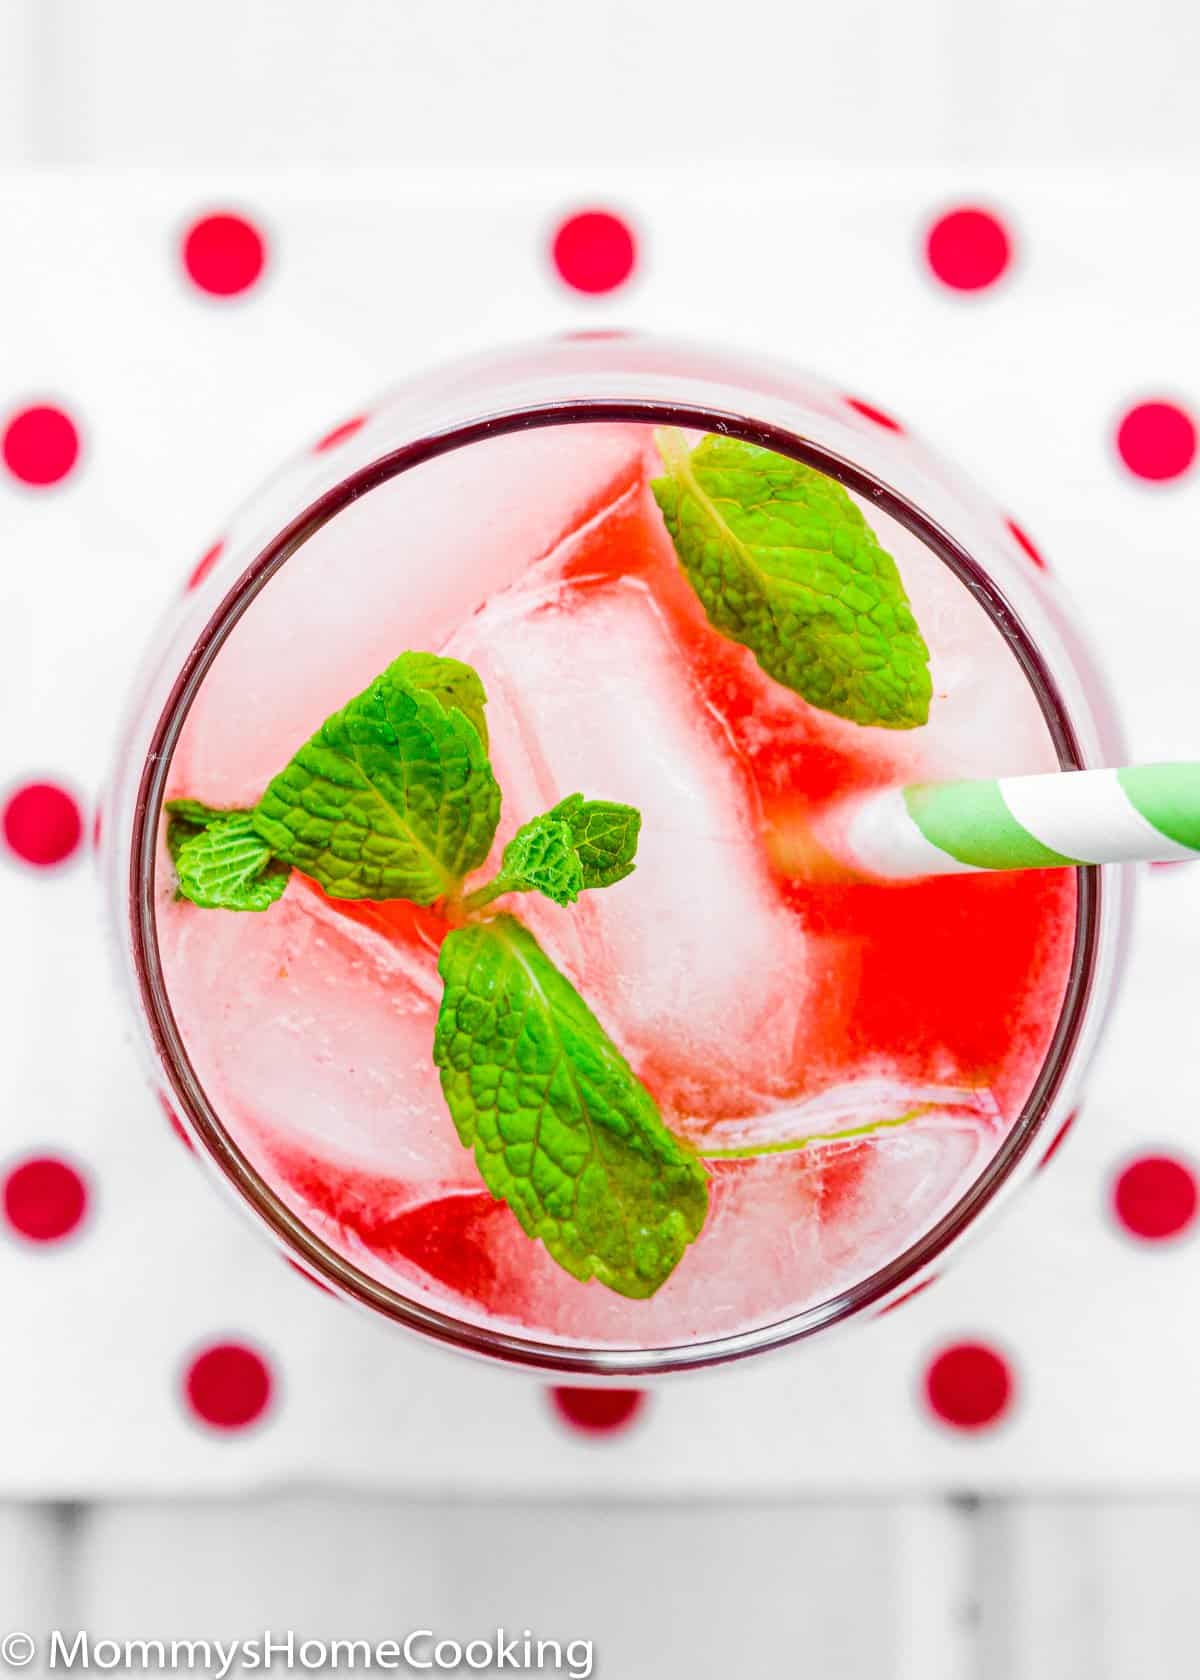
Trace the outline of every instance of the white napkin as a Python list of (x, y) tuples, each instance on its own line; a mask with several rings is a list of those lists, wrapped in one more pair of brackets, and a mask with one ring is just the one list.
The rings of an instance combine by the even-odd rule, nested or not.
[[(153, 625), (234, 504), (290, 451), (314, 439), (408, 369), (467, 348), (572, 327), (630, 323), (762, 349), (805, 363), (909, 421), (1002, 496), (1069, 590), (1119, 695), (1133, 757), (1197, 756), (1196, 659), (1200, 588), (1193, 555), (1200, 477), (1148, 488), (1118, 467), (1111, 442), (1116, 417), (1139, 398), (1165, 394), (1200, 407), (1200, 341), (1195, 324), (1195, 179), (1159, 171), (1119, 178), (1025, 170), (965, 176), (906, 171), (759, 171), (470, 174), (0, 179), (7, 259), (0, 266), (0, 413), (43, 398), (69, 408), (84, 432), (82, 465), (56, 489), (32, 492), (0, 473), (0, 787), (43, 773), (93, 796), (104, 776), (119, 711)], [(726, 1373), (664, 1385), (628, 1433), (593, 1442), (558, 1425), (537, 1382), (433, 1351), (304, 1283), (205, 1180), (142, 1083), (106, 961), (94, 871), (83, 861), (39, 874), (0, 859), (1, 1166), (33, 1153), (63, 1154), (82, 1164), (93, 1193), (86, 1222), (63, 1244), (35, 1246), (0, 1235), (0, 1333), (8, 1356), (0, 1398), (0, 1495), (62, 1496), (256, 1486), (291, 1477), (372, 1488), (653, 1491), (1145, 1484), (1200, 1478), (1200, 1338), (1193, 1329), (1200, 1264), (1193, 1241), (1140, 1246), (1117, 1229), (1106, 1208), (1112, 1171), (1131, 1152), (1190, 1154), (1196, 1122), (1191, 1060), (1200, 870), (1150, 873), (1123, 997), (1076, 1128), (1054, 1164), (931, 1290), (879, 1321)], [(1012, 1360), (1018, 1393), (997, 1429), (966, 1437), (933, 1422), (919, 1398), (923, 1368), (940, 1344), (968, 1338), (992, 1343)], [(919, 237), (932, 214), (954, 201), (992, 203), (1014, 232), (1018, 257), (1004, 282), (974, 297), (948, 292), (922, 271)], [(616, 205), (638, 229), (641, 262), (633, 282), (601, 301), (568, 293), (545, 260), (548, 229), (579, 201)], [(198, 1425), (179, 1400), (180, 1370), (198, 1347), (229, 1338), (262, 1348), (277, 1379), (272, 1406), (256, 1427), (224, 1435)], [(240, 300), (212, 302), (183, 281), (176, 254), (179, 231), (204, 208), (231, 204), (255, 218), (271, 244), (267, 277)]]

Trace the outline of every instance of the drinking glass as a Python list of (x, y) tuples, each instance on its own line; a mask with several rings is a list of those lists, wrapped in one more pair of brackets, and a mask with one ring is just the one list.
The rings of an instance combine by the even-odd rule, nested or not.
[[(374, 626), (353, 622), (354, 580), (364, 568), (389, 567), (396, 593), (426, 599), (449, 584), (451, 562), (438, 553), (438, 531), (419, 525), (421, 475), (484, 443), (564, 426), (645, 424), (724, 433), (793, 457), (829, 475), (922, 546), (986, 614), (1037, 705), (1059, 766), (1070, 769), (1123, 761), (1113, 710), (1053, 581), (1004, 510), (885, 413), (837, 386), (771, 361), (632, 335), (585, 333), (486, 355), (409, 379), (294, 458), (228, 520), (159, 631), (129, 712), (103, 815), (103, 865), (120, 968), (150, 1075), (216, 1178), (296, 1264), (332, 1290), (429, 1339), (496, 1360), (599, 1382), (711, 1366), (782, 1346), (892, 1307), (945, 1264), (947, 1251), (1036, 1168), (1072, 1112), (1117, 973), (1128, 904), (1128, 870), (1079, 868), (1075, 925), (1062, 1004), (1039, 1069), (1020, 1111), (949, 1206), (915, 1230), (898, 1223), (885, 1252), (843, 1269), (826, 1296), (715, 1334), (607, 1338), (553, 1334), (429, 1297), (330, 1235), (249, 1153), (237, 1122), (196, 1073), (161, 958), (162, 808), (180, 735), (212, 672), (247, 614), (271, 615), (275, 581), (301, 565), (322, 582), (323, 606), (303, 631), (336, 657), (344, 634), (371, 645)], [(490, 517), (487, 507), (463, 506), (453, 514), (465, 533)], [(244, 729), (253, 733), (269, 696), (246, 694)], [(287, 652), (281, 644), (276, 684), (286, 682)]]

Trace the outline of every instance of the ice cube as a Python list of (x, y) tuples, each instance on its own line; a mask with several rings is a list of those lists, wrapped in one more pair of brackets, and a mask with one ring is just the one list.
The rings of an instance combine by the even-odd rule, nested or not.
[(643, 819), (635, 874), (609, 889), (587, 892), (574, 907), (561, 909), (531, 894), (514, 906), (580, 990), (667, 1110), (684, 1121), (745, 1112), (792, 1085), (810, 996), (805, 941), (799, 922), (781, 903), (767, 870), (751, 787), (717, 719), (704, 703), (650, 591), (638, 580), (618, 580), (595, 587), (511, 592), (468, 623), (445, 650), (476, 665), (488, 690), (493, 763), (505, 794), (503, 839), (514, 827), (574, 792), (636, 805)]
[(640, 479), (647, 447), (645, 430), (633, 426), (584, 425), (546, 428), (494, 438), (436, 458), (396, 477), (349, 506), (296, 551), (247, 611), (214, 663), (193, 706), (171, 766), (169, 794), (191, 794), (215, 804), (250, 804), (293, 752), (330, 715), (405, 649), (435, 649), (450, 632), (560, 540)]
[(194, 1067), (214, 1107), (232, 1133), (260, 1165), (282, 1146), (330, 1167), (372, 1170), (413, 1184), (477, 1182), (445, 1107), (431, 1056), (435, 1018), (441, 994), (434, 950), (387, 940), (359, 921), (345, 917), (316, 890), (294, 877), (282, 899), (265, 915), (208, 910), (171, 902), (159, 909), (160, 946), (172, 1004)]

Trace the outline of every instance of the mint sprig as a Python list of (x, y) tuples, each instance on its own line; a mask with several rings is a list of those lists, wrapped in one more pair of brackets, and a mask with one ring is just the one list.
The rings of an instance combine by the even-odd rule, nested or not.
[(537, 891), (563, 907), (576, 902), (584, 885), (583, 869), (568, 825), (551, 813), (544, 813), (522, 826), (503, 851), (500, 870), (494, 879), (471, 894), (464, 903), (467, 911), (477, 911), (506, 893)]
[(894, 561), (879, 544), (860, 509), (841, 484), (803, 463), (729, 436), (708, 435), (692, 450), (682, 432), (669, 427), (655, 434), (667, 473), (650, 484), (683, 569), (715, 630), (750, 648), (765, 672), (818, 708), (863, 725), (909, 730), (927, 723), (931, 693), (928, 654)]
[(819, 1145), (851, 1141), (905, 1126), (931, 1112), (936, 1104), (923, 1102), (900, 1114), (850, 1127), (818, 1132), (805, 1133), (794, 1136), (725, 1144), (707, 1141), (700, 1152), (703, 1159), (716, 1161), (753, 1159), (769, 1155), (804, 1151)]
[(467, 897), (466, 909), (479, 910), (498, 897), (511, 892), (537, 891), (561, 905), (573, 904), (584, 889), (609, 887), (633, 872), (641, 821), (640, 813), (633, 807), (612, 802), (588, 801), (576, 793), (521, 827), (505, 848), (497, 877)]
[(443, 944), (438, 967), (445, 987), (435, 1033), (434, 1059), (441, 1073), (443, 1092), (463, 1145), (472, 1149), (486, 1187), (509, 1204), (527, 1234), (542, 1241), (555, 1260), (581, 1282), (594, 1278), (621, 1295), (645, 1299), (662, 1285), (702, 1227), (708, 1206), (707, 1177), (695, 1154), (667, 1129), (652, 1098), (572, 985), (546, 956), (532, 934), (509, 914), (452, 931)]
[(271, 782), (253, 810), (224, 811), (187, 799), (167, 806), (167, 845), (176, 867), (179, 895), (206, 909), (264, 912), (282, 895), (293, 867), (314, 879), (330, 897), (440, 902), (455, 926), (443, 941), (439, 969), (445, 987), (433, 1044), (445, 1098), (462, 1143), (473, 1150), (484, 1183), (570, 1273), (636, 1299), (649, 1296), (664, 1282), (704, 1223), (708, 1196), (706, 1172), (693, 1151), (668, 1130), (653, 1099), (574, 987), (512, 914), (479, 915), (503, 895), (536, 891), (567, 907), (585, 890), (611, 887), (633, 871), (641, 819), (634, 807), (572, 795), (519, 828), (504, 850), (496, 877), (469, 893), (465, 883), (492, 849), (501, 796), (488, 758), (484, 687), (474, 669), (457, 661), (414, 652), (403, 654), (361, 694), (331, 716)]
[[(464, 877), (480, 866), (490, 850), (499, 815), (500, 795), (481, 734), (483, 689), (475, 672), (455, 661), (436, 661), (434, 656), (404, 655), (324, 724), (270, 783), (254, 810), (255, 827), (277, 857), (315, 879), (329, 897), (351, 899), (403, 898), (424, 906), (456, 893)], [(445, 682), (432, 685), (438, 664), (447, 667)], [(413, 657), (423, 666), (413, 681)], [(479, 721), (461, 709), (460, 697)]]

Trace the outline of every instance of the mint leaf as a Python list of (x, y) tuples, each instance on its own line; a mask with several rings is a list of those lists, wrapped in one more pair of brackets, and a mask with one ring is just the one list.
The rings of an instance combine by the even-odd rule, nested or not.
[(574, 903), (583, 889), (609, 887), (633, 872), (641, 820), (640, 812), (631, 806), (605, 801), (585, 801), (581, 794), (574, 794), (521, 827), (504, 850), (499, 872), (491, 882), (471, 893), (464, 902), (468, 912), (476, 911), (506, 893), (538, 890), (561, 906)]
[(415, 688), (422, 688), (438, 696), (445, 708), (456, 707), (473, 724), (486, 752), (490, 743), (484, 711), (487, 697), (482, 681), (472, 666), (452, 658), (412, 650), (401, 655), (390, 668)]
[(457, 673), (445, 672), (438, 690), (408, 680), (404, 655), (327, 721), (265, 790), (254, 812), (255, 827), (277, 856), (312, 877), (330, 897), (354, 899), (405, 898), (423, 906), (458, 890), (462, 879), (486, 859), (499, 817), (500, 795), (479, 730), (457, 701), (448, 707), (443, 696), (452, 691), (482, 711), (482, 683), (475, 698)]
[[(275, 860), (269, 847), (257, 832), (251, 812), (234, 812), (219, 816), (180, 844), (175, 855), (179, 895), (200, 907), (242, 911), (266, 911), (285, 891), (291, 869)], [(177, 812), (173, 818), (177, 823), (184, 820)]]
[(166, 841), (168, 852), (173, 862), (177, 864), (179, 851), (186, 842), (199, 834), (211, 823), (231, 813), (226, 810), (220, 810), (190, 799), (177, 799), (166, 802), (164, 809), (167, 814)]
[(439, 966), (445, 989), (435, 1032), (434, 1058), (460, 1139), (473, 1153), (486, 1186), (511, 1207), (527, 1234), (542, 1241), (556, 1261), (581, 1282), (593, 1277), (619, 1294), (638, 1299), (652, 1295), (665, 1281), (703, 1225), (708, 1203), (707, 1176), (693, 1152), (666, 1128), (652, 1099), (582, 999), (519, 921), (505, 914), (452, 931), (443, 943)]
[(684, 570), (714, 629), (751, 649), (764, 671), (816, 707), (861, 724), (907, 730), (927, 722), (931, 691), (928, 650), (915, 621), (894, 561), (881, 547), (856, 504), (838, 482), (804, 464), (738, 439), (709, 434), (691, 451), (682, 433), (670, 428), (656, 435), (668, 472), (651, 485)]
[(580, 861), (584, 888), (601, 888), (613, 885), (633, 872), (641, 824), (641, 813), (634, 807), (616, 802), (587, 801), (577, 792), (562, 801), (548, 814), (567, 823)]
[(192, 827), (198, 831), (218, 819), (234, 813), (232, 808), (215, 808), (189, 798), (179, 798), (165, 802), (164, 808), (170, 817), (178, 819), (180, 823)]
[(504, 849), (499, 874), (490, 891), (493, 897), (507, 891), (538, 891), (560, 905), (575, 903), (584, 885), (584, 874), (569, 825), (550, 813), (545, 813), (522, 826)]

